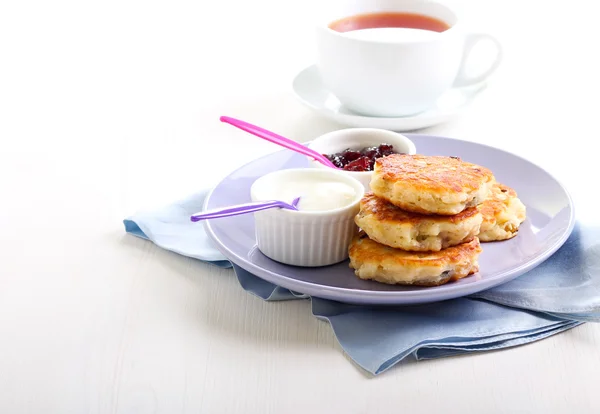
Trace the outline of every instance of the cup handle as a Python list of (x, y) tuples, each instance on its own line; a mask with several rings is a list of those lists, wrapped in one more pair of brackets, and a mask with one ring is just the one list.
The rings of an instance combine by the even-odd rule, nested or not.
[[(477, 84), (483, 81), (495, 71), (501, 63), (503, 55), (503, 51), (500, 42), (492, 36), (484, 33), (472, 33), (466, 35), (463, 52), (463, 55), (458, 74), (454, 82), (454, 87), (463, 87)], [(482, 40), (491, 40), (497, 48), (497, 54), (495, 59), (487, 70), (480, 74), (475, 76), (467, 76), (465, 73), (465, 68), (468, 57), (469, 57), (474, 46)]]

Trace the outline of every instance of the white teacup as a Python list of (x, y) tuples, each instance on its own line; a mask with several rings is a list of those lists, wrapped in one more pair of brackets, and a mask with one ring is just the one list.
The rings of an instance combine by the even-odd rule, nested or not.
[[(318, 25), (317, 34), (317, 64), (322, 80), (327, 88), (349, 109), (360, 114), (372, 116), (404, 116), (413, 115), (432, 107), (440, 96), (452, 87), (460, 87), (480, 83), (496, 70), (502, 58), (502, 51), (499, 42), (488, 34), (474, 33), (465, 33), (456, 13), (444, 4), (432, 1), (416, 0), (340, 0), (325, 13)], [(410, 13), (437, 19), (450, 27), (442, 32), (395, 27), (363, 29), (342, 32), (331, 29), (342, 19), (382, 12), (393, 13)], [(485, 39), (491, 40), (497, 47), (496, 57), (487, 70), (476, 76), (466, 76), (465, 63), (474, 45)]]

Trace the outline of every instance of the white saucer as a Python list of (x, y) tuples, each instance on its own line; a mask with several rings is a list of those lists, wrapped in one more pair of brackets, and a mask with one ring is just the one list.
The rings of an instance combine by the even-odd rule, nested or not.
[(344, 125), (352, 127), (361, 127), (385, 129), (402, 132), (424, 128), (445, 122), (465, 110), (477, 95), (486, 87), (485, 83), (467, 88), (455, 88), (450, 90), (438, 99), (435, 107), (416, 115), (403, 117), (376, 117), (360, 115), (345, 108), (335, 96), (326, 89), (322, 82), (316, 65), (311, 65), (303, 70), (294, 78), (292, 86), (296, 96), (303, 104), (330, 119)]

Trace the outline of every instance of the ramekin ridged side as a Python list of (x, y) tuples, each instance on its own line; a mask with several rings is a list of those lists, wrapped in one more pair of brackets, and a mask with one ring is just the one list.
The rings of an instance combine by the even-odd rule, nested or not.
[(295, 215), (293, 211), (271, 209), (255, 213), (256, 239), (259, 250), (268, 257), (276, 261), (291, 265), (311, 267), (324, 266), (338, 263), (348, 258), (348, 247), (353, 236), (357, 233), (358, 229), (354, 222), (354, 218), (358, 212), (358, 206), (348, 210), (339, 216), (333, 217), (314, 215)]

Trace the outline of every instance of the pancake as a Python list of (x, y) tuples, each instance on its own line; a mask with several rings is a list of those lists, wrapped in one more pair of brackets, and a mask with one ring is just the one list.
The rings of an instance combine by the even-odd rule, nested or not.
[(366, 193), (360, 203), (360, 210), (355, 218), (355, 222), (372, 240), (391, 247), (409, 251), (437, 251), (469, 241), (479, 234), (482, 217), (477, 207), (468, 208), (456, 215), (449, 216), (437, 215), (426, 215), (405, 211), (371, 193)]
[(369, 239), (366, 233), (362, 232), (352, 240), (349, 247), (350, 267), (354, 269), (357, 276), (362, 279), (372, 280), (388, 284), (395, 284), (425, 286), (436, 286), (463, 278), (478, 271), (478, 257), (482, 250), (478, 238), (473, 238), (471, 241), (436, 252), (408, 252), (386, 246)]
[(506, 240), (512, 238), (517, 235), (520, 224), (526, 219), (526, 208), (517, 196), (517, 194), (512, 188), (496, 182), (493, 187), (488, 198), (481, 204), (477, 208), (482, 215), (483, 219), (478, 237), (483, 242)]
[(463, 161), (457, 157), (398, 154), (393, 154), (376, 160), (370, 186), (374, 194), (407, 211), (425, 214), (454, 215), (459, 213), (465, 209), (479, 204), (485, 200), (494, 181), (494, 177), (491, 171), (484, 167)]

